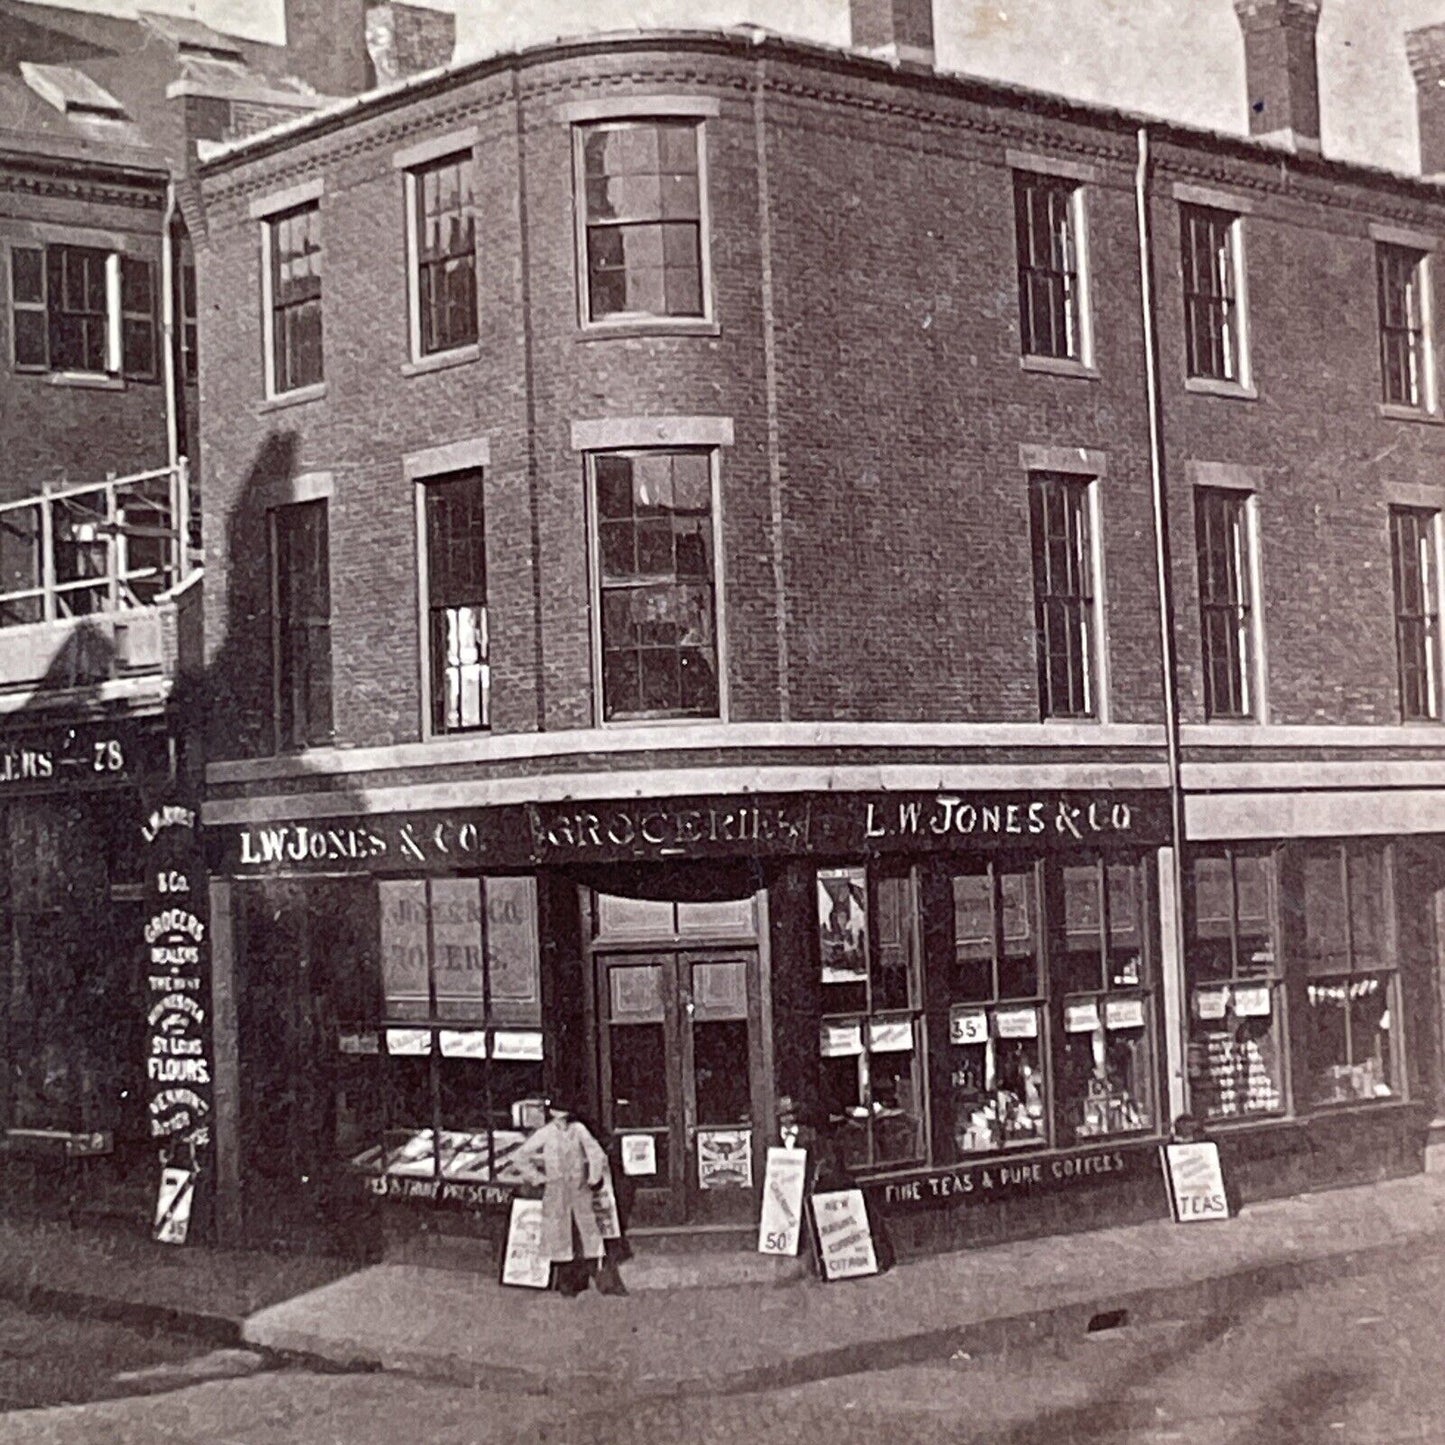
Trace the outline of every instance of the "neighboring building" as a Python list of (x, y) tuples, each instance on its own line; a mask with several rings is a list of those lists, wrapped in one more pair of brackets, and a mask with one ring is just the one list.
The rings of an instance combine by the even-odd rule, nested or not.
[[(0, 0), (0, 450), (6, 464), (0, 487), (0, 1139), (8, 1203), (67, 1204), (82, 1183), (85, 1205), (147, 1215), (157, 1182), (156, 1087), (188, 1072), (204, 1019), (154, 1008), (146, 966), (167, 942), (145, 939), (155, 875), (143, 827), (166, 799), (198, 794), (200, 759), (193, 674), (200, 661), (199, 498), (192, 458), (198, 406), (197, 308), (191, 233), (205, 229), (191, 177), (197, 149), (314, 109), (325, 97), (285, 73), (332, 43), (298, 22), (296, 52), (236, 40), (189, 19), (149, 15), (130, 20), (15, 0)], [(198, 1118), (170, 1140), (205, 1133)], [(149, 1036), (163, 1018), (172, 1035), (158, 1043)], [(53, 1165), (66, 1165), (65, 1188), (48, 1177)]]
[(1320, 156), (1311, 2), (1242, 5), (1256, 138), (1223, 137), (931, 70), (928, 5), (856, 2), (855, 34), (877, 57), (740, 31), (567, 42), (451, 68), (226, 148), (199, 170), (209, 229), (200, 253), (210, 734), (206, 808), (218, 1015), (217, 1132), (221, 1222), (234, 1236), (350, 1239), (375, 1198), (388, 1228), (495, 1232), (513, 1182), (507, 1160), (544, 1092), (570, 1093), (621, 1141), (641, 1225), (756, 1224), (756, 1190), (781, 1099), (796, 1101), (865, 1181), (904, 1251), (1161, 1212), (1158, 1141), (1182, 1112), (1205, 1117), (1245, 1198), (1417, 1169), (1441, 1093), (1436, 912), (1445, 878), (1440, 671), (1441, 434), (1434, 276), (1445, 202), (1439, 186)]

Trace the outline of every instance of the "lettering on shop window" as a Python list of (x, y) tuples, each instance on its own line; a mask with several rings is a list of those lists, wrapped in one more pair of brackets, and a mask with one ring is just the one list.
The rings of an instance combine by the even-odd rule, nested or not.
[(874, 1188), (886, 1208), (904, 1208), (959, 1204), (1021, 1193), (1043, 1193), (1091, 1183), (1107, 1177), (1113, 1182), (1125, 1175), (1139, 1172), (1138, 1150), (1115, 1149), (1087, 1154), (1072, 1154), (1045, 1160), (988, 1162), (889, 1183)]

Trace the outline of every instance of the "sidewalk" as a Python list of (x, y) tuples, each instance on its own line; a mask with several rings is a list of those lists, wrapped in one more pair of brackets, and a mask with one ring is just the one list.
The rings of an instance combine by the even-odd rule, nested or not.
[(71, 1309), (89, 1302), (113, 1316), (131, 1304), (204, 1318), (212, 1338), (320, 1358), (337, 1366), (397, 1370), (479, 1387), (533, 1393), (680, 1394), (758, 1389), (949, 1356), (960, 1349), (978, 1355), (1083, 1333), (1093, 1316), (1123, 1310), (1129, 1323), (1225, 1310), (1310, 1282), (1364, 1270), (1382, 1253), (1445, 1251), (1445, 1175), (1422, 1175), (1382, 1184), (1251, 1205), (1236, 1220), (1185, 1227), (1159, 1222), (995, 1246), (910, 1262), (879, 1278), (826, 1285), (816, 1281), (636, 1292), (624, 1299), (588, 1294), (577, 1300), (502, 1288), (483, 1275), (387, 1263), (341, 1274), (340, 1262), (176, 1250), (155, 1263), (156, 1247), (137, 1240), (125, 1251), (99, 1251), (61, 1229), (26, 1242), (18, 1225), (0, 1231), (0, 1294), (17, 1295), (25, 1279), (68, 1292)]

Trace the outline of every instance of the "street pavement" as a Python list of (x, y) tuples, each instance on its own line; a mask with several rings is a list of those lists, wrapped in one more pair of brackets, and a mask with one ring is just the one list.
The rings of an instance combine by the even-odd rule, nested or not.
[(393, 1374), (321, 1375), (291, 1368), (134, 1398), (0, 1415), (1, 1445), (393, 1445), (398, 1439), (449, 1445), (534, 1441), (547, 1445), (617, 1442), (621, 1445), (773, 1445), (903, 1445), (916, 1441), (992, 1445), (1292, 1445), (1329, 1441), (1353, 1445), (1445, 1441), (1445, 1331), (1440, 1330), (1440, 1300), (1445, 1297), (1445, 1240), (1428, 1253), (1413, 1245), (1376, 1259), (1369, 1269), (1232, 1305), (1227, 1311), (1133, 1324), (982, 1357), (969, 1356), (852, 1374), (776, 1391), (677, 1398), (508, 1395)]

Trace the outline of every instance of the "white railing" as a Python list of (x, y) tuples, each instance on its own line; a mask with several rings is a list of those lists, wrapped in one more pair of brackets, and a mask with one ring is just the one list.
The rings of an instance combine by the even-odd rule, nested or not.
[(130, 610), (153, 605), (159, 596), (185, 579), (191, 569), (189, 478), (184, 458), (178, 465), (99, 482), (48, 488), (40, 494), (0, 504), (0, 628)]

